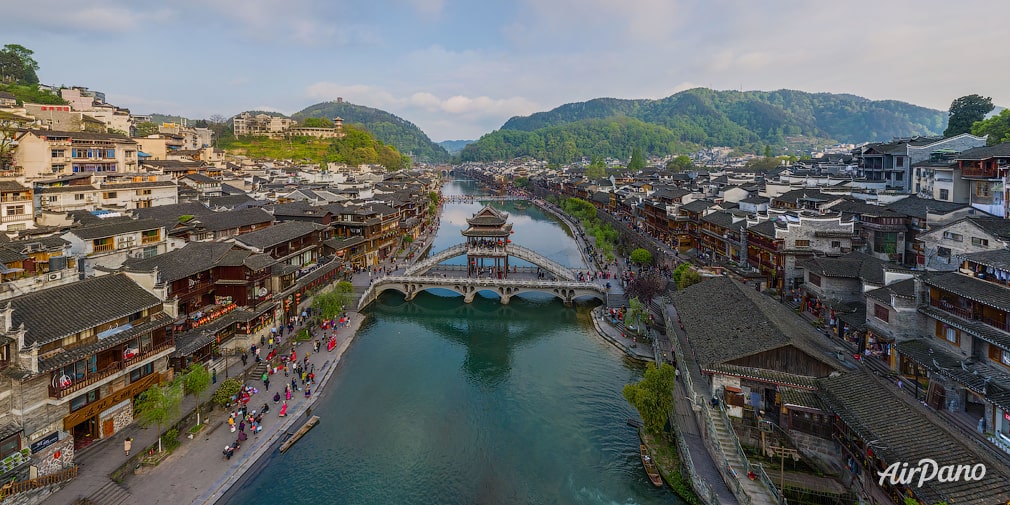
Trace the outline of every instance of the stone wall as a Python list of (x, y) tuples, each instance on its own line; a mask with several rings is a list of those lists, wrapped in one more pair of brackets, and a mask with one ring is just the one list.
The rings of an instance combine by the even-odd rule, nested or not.
[(814, 462), (823, 469), (832, 472), (840, 472), (842, 468), (842, 451), (838, 444), (830, 440), (828, 440), (795, 430), (790, 430), (790, 437), (796, 449), (806, 458)]
[(74, 440), (72, 436), (68, 436), (63, 439), (53, 444), (32, 456), (33, 464), (37, 467), (39, 476), (49, 475), (61, 471), (66, 467), (72, 465), (74, 460)]

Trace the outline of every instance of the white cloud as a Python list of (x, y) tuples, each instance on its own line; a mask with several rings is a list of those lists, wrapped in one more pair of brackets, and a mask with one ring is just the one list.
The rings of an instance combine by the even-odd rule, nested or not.
[(428, 18), (436, 18), (441, 14), (445, 6), (445, 0), (406, 0), (408, 4), (420, 14)]
[(167, 22), (176, 16), (175, 11), (167, 7), (156, 7), (118, 0), (100, 0), (70, 3), (58, 0), (39, 0), (31, 2), (14, 2), (3, 7), (4, 24), (6, 28), (29, 27), (36, 30), (59, 31), (62, 35), (69, 32), (110, 33), (135, 31), (148, 24)]

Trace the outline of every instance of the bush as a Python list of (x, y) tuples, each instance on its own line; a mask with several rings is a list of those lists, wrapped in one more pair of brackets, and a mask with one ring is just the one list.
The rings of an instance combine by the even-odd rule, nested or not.
[(161, 438), (162, 445), (166, 451), (171, 452), (180, 445), (178, 438), (179, 434), (178, 430), (173, 428), (167, 431)]
[(230, 403), (233, 396), (237, 395), (240, 391), (242, 386), (242, 382), (235, 378), (229, 378), (222, 382), (221, 384), (212, 396), (212, 401), (219, 406), (224, 407)]

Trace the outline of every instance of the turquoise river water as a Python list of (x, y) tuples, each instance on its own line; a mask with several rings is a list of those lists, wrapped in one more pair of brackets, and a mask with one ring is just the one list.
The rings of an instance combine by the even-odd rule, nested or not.
[[(409, 303), (399, 293), (387, 293), (365, 311), (368, 316), (314, 411), (322, 422), (285, 454), (274, 453), (226, 502), (246, 504), (681, 504), (671, 491), (650, 486), (638, 457), (638, 436), (625, 420), (639, 417), (620, 395), (623, 385), (641, 378), (642, 368), (596, 335), (588, 313), (597, 302), (590, 300), (570, 308), (549, 297), (513, 298), (509, 305), (501, 305), (496, 298), (477, 297), (471, 305), (448, 293), (422, 293)], [(513, 241), (571, 267), (584, 267), (575, 242), (560, 225), (531, 205), (495, 204), (508, 212), (516, 230)], [(480, 203), (446, 205), (434, 246), (436, 251), (462, 241), (460, 231)], [(474, 194), (478, 189), (465, 180), (445, 184), (444, 194)]]

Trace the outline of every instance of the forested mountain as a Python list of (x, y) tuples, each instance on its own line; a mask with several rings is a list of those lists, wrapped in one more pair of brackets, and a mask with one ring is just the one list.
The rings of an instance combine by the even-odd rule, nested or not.
[(461, 156), (465, 162), (528, 156), (564, 163), (586, 156), (612, 157), (625, 160), (636, 145), (647, 155), (665, 155), (705, 146), (730, 146), (745, 152), (762, 152), (767, 145), (776, 153), (820, 143), (877, 141), (916, 135), (939, 135), (946, 126), (947, 113), (896, 101), (874, 101), (848, 94), (810, 93), (790, 90), (737, 92), (697, 88), (656, 100), (628, 100), (605, 98), (563, 105), (550, 111), (509, 119), (500, 130), (486, 135), (463, 150)]
[(447, 161), (450, 156), (444, 148), (435, 143), (421, 130), (411, 122), (381, 110), (345, 102), (330, 101), (312, 105), (294, 114), (291, 118), (301, 121), (309, 117), (331, 119), (341, 117), (345, 123), (359, 125), (373, 134), (379, 141), (394, 146), (402, 153), (409, 155), (416, 161), (435, 162)]

